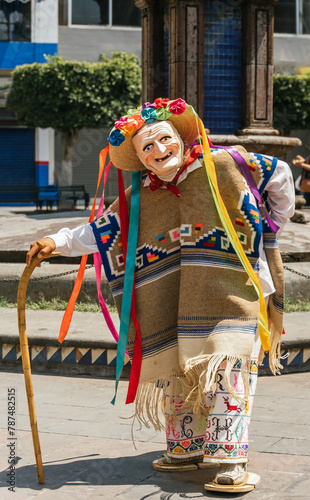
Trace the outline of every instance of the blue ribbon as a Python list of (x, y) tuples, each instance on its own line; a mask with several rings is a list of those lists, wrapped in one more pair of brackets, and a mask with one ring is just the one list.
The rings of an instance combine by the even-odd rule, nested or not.
[(140, 204), (140, 172), (132, 172), (131, 204), (128, 235), (128, 241), (126, 263), (124, 282), (121, 313), (119, 337), (117, 346), (116, 369), (115, 394), (113, 399), (111, 402), (114, 406), (119, 382), (123, 370), (124, 360), (127, 343), (131, 308), (133, 289), (135, 268), (138, 228)]

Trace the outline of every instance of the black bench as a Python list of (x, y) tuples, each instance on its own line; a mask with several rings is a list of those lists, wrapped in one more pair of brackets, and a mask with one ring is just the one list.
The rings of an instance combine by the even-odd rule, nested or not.
[(61, 195), (64, 195), (67, 200), (73, 200), (74, 206), (75, 209), (76, 207), (77, 201), (82, 199), (84, 202), (86, 211), (88, 208), (90, 198), (88, 193), (86, 192), (85, 187), (84, 185), (74, 185), (72, 186), (59, 186), (58, 190)]
[(52, 209), (54, 203), (56, 202), (56, 207), (59, 200), (59, 192), (57, 186), (53, 185), (41, 187), (18, 187), (12, 186), (4, 187), (0, 187), (0, 203), (35, 203), (38, 210), (42, 210), (44, 201), (46, 203), (46, 207)]

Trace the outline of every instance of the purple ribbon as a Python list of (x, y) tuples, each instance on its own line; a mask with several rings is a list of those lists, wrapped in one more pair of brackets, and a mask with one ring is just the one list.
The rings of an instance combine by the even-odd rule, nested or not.
[(246, 161), (240, 153), (234, 148), (229, 146), (229, 147), (213, 145), (213, 143), (210, 147), (225, 149), (232, 157), (235, 160), (248, 184), (252, 193), (258, 202), (263, 211), (267, 221), (273, 233), (277, 233), (279, 227), (272, 221), (267, 212), (264, 201), (262, 197), (250, 172), (248, 165)]

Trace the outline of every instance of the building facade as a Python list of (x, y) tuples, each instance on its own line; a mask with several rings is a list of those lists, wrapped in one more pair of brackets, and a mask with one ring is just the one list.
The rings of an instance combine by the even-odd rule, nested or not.
[[(61, 161), (61, 137), (52, 129), (33, 129), (19, 126), (12, 112), (5, 108), (5, 93), (9, 90), (12, 71), (17, 65), (46, 62), (46, 56), (57, 54), (67, 60), (98, 62), (102, 53), (109, 55), (116, 50), (134, 54), (141, 58), (141, 43), (140, 12), (132, 0), (0, 0), (0, 170), (3, 190), (6, 187), (8, 192), (17, 185), (22, 189), (45, 186), (54, 183), (55, 168)], [(99, 151), (105, 146), (108, 130), (86, 130), (81, 130), (73, 161), (73, 184), (84, 184), (87, 191), (93, 196), (97, 178)], [(116, 174), (112, 172), (107, 191), (108, 196), (116, 196)], [(3, 202), (0, 197), (0, 203), (7, 203), (8, 195)], [(19, 196), (15, 192), (14, 199)]]
[[(53, 184), (55, 165), (61, 161), (61, 136), (50, 129), (27, 129), (18, 125), (13, 115), (5, 107), (5, 93), (9, 86), (11, 72), (17, 65), (45, 61), (45, 55), (57, 54), (67, 60), (97, 62), (103, 52), (108, 55), (115, 51), (124, 51), (141, 57), (145, 81), (152, 80), (152, 93), (154, 89), (164, 96), (170, 95), (171, 89), (186, 97), (185, 84), (196, 108), (213, 134), (233, 134), (245, 124), (245, 108), (242, 102), (242, 61), (245, 56), (242, 50), (244, 7), (253, 1), (231, 0), (178, 1), (124, 0), (0, 0), (0, 168), (3, 186), (13, 186), (17, 181), (24, 186)], [(310, 66), (310, 0), (280, 0), (274, 3), (274, 15), (273, 56), (265, 66), (274, 67), (275, 72), (290, 74), (298, 73), (301, 67)], [(108, 131), (84, 129), (80, 133), (73, 160), (73, 184), (84, 184), (89, 194), (93, 197), (97, 176), (99, 151), (106, 143)], [(188, 4), (187, 15), (191, 16), (192, 28), (183, 34), (189, 42), (181, 49), (186, 51), (188, 82), (179, 77), (184, 70), (184, 53), (174, 51), (171, 34), (182, 27), (171, 24), (172, 17), (167, 17), (167, 4), (173, 9), (179, 3)], [(143, 7), (155, 5), (157, 26), (144, 48), (144, 55), (154, 43), (158, 44), (153, 66), (147, 66), (141, 50), (141, 30), (148, 21), (143, 12)], [(270, 104), (258, 91), (256, 97), (258, 123), (270, 125), (268, 120)], [(294, 148), (293, 153), (307, 154), (306, 144), (310, 141), (306, 130), (297, 134), (304, 141), (301, 148)], [(116, 172), (111, 172), (107, 193), (108, 197), (116, 197)], [(259, 31), (247, 34), (255, 37), (258, 44), (270, 43), (268, 32), (260, 39)], [(168, 64), (174, 66), (175, 80), (168, 82)], [(262, 6), (260, 14), (263, 23), (266, 16), (265, 1), (258, 1)], [(202, 44), (197, 40), (198, 30), (203, 30), (205, 34)], [(259, 78), (264, 78), (262, 71), (259, 63), (257, 68)], [(197, 77), (200, 73), (202, 85), (197, 87)], [(258, 50), (258, 62), (261, 56)]]
[(275, 24), (274, 47), (274, 56), (275, 72), (285, 74), (295, 74), (299, 72), (301, 67), (305, 67), (310, 66), (310, 0), (280, 0), (275, 6)]
[[(33, 129), (18, 126), (14, 117), (4, 106), (5, 100), (5, 93), (9, 87), (11, 71), (18, 65), (45, 62), (45, 55), (53, 55), (57, 53), (58, 35), (58, 6), (54, 0), (0, 0), (0, 167), (2, 186), (9, 191), (12, 186), (18, 185), (25, 190), (34, 186), (48, 185), (53, 182), (54, 150), (54, 131), (50, 129)], [(9, 199), (8, 192), (5, 199)]]

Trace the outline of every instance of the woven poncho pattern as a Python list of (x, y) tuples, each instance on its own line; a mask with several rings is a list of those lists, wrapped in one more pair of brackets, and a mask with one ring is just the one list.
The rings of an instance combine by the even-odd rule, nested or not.
[[(143, 421), (144, 410), (156, 428), (161, 427), (157, 414), (159, 397), (155, 393), (166, 384), (183, 376), (186, 397), (190, 408), (198, 414), (204, 414), (201, 395), (210, 389), (216, 378), (217, 371), (223, 360), (227, 360), (227, 381), (230, 370), (236, 362), (241, 362), (244, 372), (244, 383), (247, 388), (247, 372), (258, 322), (259, 308), (258, 297), (221, 224), (211, 193), (202, 158), (198, 158), (201, 167), (189, 173), (186, 179), (177, 186), (182, 197), (178, 198), (165, 188), (153, 192), (141, 183), (140, 215), (135, 274), (136, 298), (136, 315), (139, 320), (142, 340), (142, 363), (137, 400), (137, 416)], [(222, 150), (211, 150), (215, 165), (221, 194), (240, 241), (255, 272), (259, 271), (259, 247), (263, 232), (263, 222), (255, 200), (238, 166), (228, 153)], [(92, 224), (103, 265), (117, 308), (121, 311), (124, 271), (118, 199), (106, 212)], [(240, 147), (236, 147), (247, 162), (261, 194), (266, 186), (275, 169), (278, 160), (256, 154), (250, 154)], [(127, 349), (132, 357), (135, 336), (134, 325), (130, 324)], [(279, 313), (284, 294), (280, 292), (276, 298)], [(130, 211), (130, 187), (126, 192), (127, 203)], [(269, 247), (276, 248), (268, 232)], [(234, 388), (228, 383), (229, 390), (235, 395)]]

